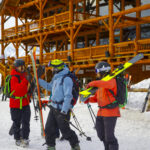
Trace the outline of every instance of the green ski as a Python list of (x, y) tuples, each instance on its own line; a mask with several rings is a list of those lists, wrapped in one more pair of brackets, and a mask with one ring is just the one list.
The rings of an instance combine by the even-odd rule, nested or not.
[[(101, 79), (103, 81), (108, 81), (115, 77), (121, 73), (125, 70), (132, 66), (132, 65), (143, 58), (145, 56), (141, 53), (137, 55), (130, 60), (124, 64), (120, 64), (112, 73)], [(91, 87), (85, 90), (80, 92), (81, 97), (80, 98), (81, 101), (83, 102), (87, 100), (91, 95), (95, 94), (95, 93), (98, 88), (94, 87)]]

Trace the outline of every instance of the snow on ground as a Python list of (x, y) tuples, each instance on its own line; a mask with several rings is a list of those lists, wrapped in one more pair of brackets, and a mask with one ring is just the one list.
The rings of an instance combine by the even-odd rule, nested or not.
[[(146, 93), (129, 93), (129, 101), (126, 109), (121, 109), (121, 117), (118, 119), (116, 129), (116, 136), (118, 139), (120, 147), (120, 150), (149, 150), (150, 148), (150, 114), (149, 112), (143, 113), (140, 112)], [(80, 123), (80, 124), (87, 136), (90, 136), (92, 139), (92, 141), (86, 141), (86, 138), (82, 136), (83, 137), (79, 136), (81, 150), (104, 150), (103, 144), (99, 140), (93, 127), (94, 127), (92, 120), (91, 120), (89, 112), (86, 105), (82, 103), (79, 103), (75, 106), (74, 111), (77, 118)], [(0, 150), (22, 150), (26, 148), (22, 148), (15, 146), (13, 137), (8, 135), (8, 132), (12, 122), (10, 117), (9, 102), (8, 100), (5, 102), (0, 101)], [(31, 103), (32, 114), (31, 118), (30, 147), (25, 149), (32, 150), (42, 150), (46, 149), (46, 146), (41, 145), (45, 142), (43, 138), (41, 137), (40, 132), (40, 122), (38, 119), (37, 123), (34, 119), (34, 115), (33, 104)], [(64, 141), (60, 142), (58, 139), (56, 143), (57, 143), (56, 150), (70, 150), (70, 146), (68, 142)], [(150, 79), (148, 79), (134, 86), (142, 88), (147, 88), (149, 83), (150, 85)], [(44, 115), (44, 122), (46, 122), (47, 115), (49, 110), (50, 109), (46, 108), (46, 111), (43, 111)], [(92, 104), (92, 107), (95, 113), (97, 112), (98, 108), (96, 104)], [(73, 128), (71, 129), (75, 130), (78, 135), (79, 135), (78, 131), (77, 131)], [(74, 123), (73, 119), (70, 120)]]

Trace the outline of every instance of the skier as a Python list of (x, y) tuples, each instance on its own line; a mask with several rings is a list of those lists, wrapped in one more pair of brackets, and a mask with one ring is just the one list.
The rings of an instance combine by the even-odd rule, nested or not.
[(100, 81), (100, 79), (101, 79), (109, 74), (110, 74), (111, 66), (106, 62), (103, 61), (96, 64), (95, 68), (98, 80), (90, 82), (87, 86), (87, 88), (92, 87), (98, 87), (98, 89), (94, 96), (89, 98), (85, 101), (85, 103), (89, 103), (89, 102), (93, 103), (97, 102), (99, 107), (96, 120), (96, 128), (97, 134), (99, 138), (104, 144), (105, 150), (117, 150), (119, 149), (118, 142), (116, 138), (114, 133), (117, 119), (120, 115), (120, 111), (118, 106), (115, 105), (113, 108), (113, 104), (112, 104), (115, 100), (114, 96), (111, 94), (109, 90), (112, 90), (116, 96), (117, 90), (117, 86), (115, 78), (108, 81)]
[[(12, 95), (10, 98), (10, 108), (11, 118), (13, 122), (14, 130), (14, 138), (16, 141), (16, 145), (19, 146), (26, 147), (29, 145), (29, 141), (30, 125), (30, 117), (31, 113), (29, 103), (29, 97), (27, 94), (28, 90), (30, 85), (28, 81), (29, 80), (29, 76), (25, 73), (25, 62), (21, 59), (16, 59), (14, 63), (14, 69), (12, 69), (11, 74), (12, 76), (10, 81), (11, 89), (10, 88)], [(22, 137), (20, 137), (20, 128), (22, 125)]]
[(70, 128), (68, 121), (70, 118), (70, 109), (72, 108), (71, 101), (73, 97), (72, 94), (73, 81), (72, 80), (70, 77), (65, 77), (64, 80), (63, 84), (60, 84), (64, 76), (69, 73), (69, 69), (67, 68), (62, 60), (56, 59), (54, 60), (52, 60), (49, 64), (50, 67), (52, 67), (52, 72), (54, 76), (53, 77), (51, 82), (49, 83), (41, 79), (39, 79), (39, 84), (45, 89), (52, 92), (51, 103), (51, 107), (47, 120), (45, 128), (45, 137), (47, 146), (47, 150), (55, 150), (55, 141), (57, 132), (56, 128), (58, 127), (60, 130), (64, 138), (68, 140), (70, 144), (72, 149), (70, 150), (80, 150), (80, 148), (78, 138), (75, 132), (72, 130)]

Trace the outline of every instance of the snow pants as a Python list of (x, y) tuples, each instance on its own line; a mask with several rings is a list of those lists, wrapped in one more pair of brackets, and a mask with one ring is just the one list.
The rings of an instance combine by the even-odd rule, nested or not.
[(119, 148), (118, 142), (114, 134), (115, 130), (116, 120), (117, 122), (117, 117), (107, 117), (97, 116), (96, 121), (96, 128), (97, 134), (100, 140), (103, 141), (105, 149), (106, 150), (118, 150)]
[(23, 139), (27, 139), (29, 138), (30, 128), (30, 120), (31, 112), (29, 104), (28, 106), (25, 106), (21, 108), (23, 109), (16, 108), (12, 108), (10, 109), (11, 117), (11, 118), (13, 122), (14, 130), (14, 139), (19, 140), (20, 138), (20, 128), (22, 125), (22, 137)]
[(55, 144), (55, 140), (57, 136), (57, 128), (59, 128), (61, 132), (63, 137), (67, 140), (68, 140), (71, 146), (72, 147), (73, 147), (77, 144), (79, 143), (78, 138), (76, 134), (73, 130), (71, 130), (68, 122), (66, 122), (70, 120), (70, 112), (68, 112), (65, 118), (65, 121), (64, 119), (60, 119), (59, 117), (60, 113), (60, 111), (52, 107), (51, 107), (47, 120), (45, 128), (45, 135), (46, 143), (49, 147), (50, 146), (54, 147), (56, 143)]

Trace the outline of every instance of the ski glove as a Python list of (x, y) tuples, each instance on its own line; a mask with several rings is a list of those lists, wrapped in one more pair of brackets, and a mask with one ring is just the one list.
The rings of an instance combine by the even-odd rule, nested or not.
[(37, 70), (37, 75), (39, 79), (45, 72), (45, 66), (39, 66)]
[(60, 112), (60, 114), (58, 116), (58, 120), (66, 120), (67, 114), (62, 112)]

